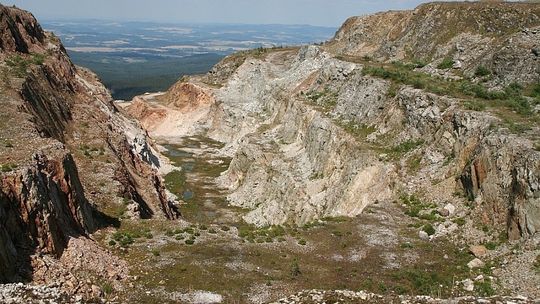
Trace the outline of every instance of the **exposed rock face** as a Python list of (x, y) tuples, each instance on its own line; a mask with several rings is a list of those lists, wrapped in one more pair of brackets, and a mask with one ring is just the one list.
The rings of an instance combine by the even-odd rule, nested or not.
[[(2, 76), (0, 102), (3, 108), (2, 115), (0, 158), (2, 166), (0, 189), (0, 282), (24, 279), (45, 280), (55, 267), (72, 269), (62, 262), (49, 263), (46, 271), (32, 274), (44, 254), (59, 258), (71, 246), (73, 238), (86, 238), (98, 228), (114, 223), (117, 209), (125, 204), (134, 205), (138, 217), (160, 217), (174, 219), (179, 216), (174, 196), (167, 192), (158, 171), (163, 163), (144, 132), (135, 121), (128, 119), (116, 108), (109, 93), (93, 73), (72, 64), (65, 50), (56, 37), (43, 31), (32, 15), (22, 10), (0, 6), (0, 53)], [(98, 267), (108, 259), (103, 258), (90, 267), (81, 260), (74, 269), (99, 274)], [(88, 241), (85, 246), (73, 247), (80, 251), (92, 251), (96, 243)]]
[(0, 217), (1, 229), (5, 231), (2, 243), (9, 249), (2, 265), (4, 269), (8, 269), (8, 273), (2, 273), (2, 281), (9, 280), (15, 273), (16, 263), (8, 263), (17, 261), (17, 255), (23, 255), (20, 248), (31, 248), (36, 246), (38, 251), (58, 256), (62, 254), (69, 238), (84, 235), (89, 231), (93, 231), (96, 226), (92, 209), (85, 197), (75, 164), (70, 154), (60, 156), (61, 161), (49, 160), (44, 154), (34, 154), (35, 165), (18, 174), (4, 177), (2, 181), (1, 200), (2, 217)]
[[(490, 88), (516, 81), (525, 85), (540, 81), (538, 59), (532, 50), (538, 43), (536, 27), (540, 26), (538, 4), (496, 3), (435, 3), (421, 6), (413, 11), (384, 13), (349, 19), (331, 42), (321, 48), (313, 46), (295, 50), (277, 50), (262, 56), (237, 55), (227, 58), (206, 76), (189, 80), (193, 85), (204, 86), (215, 98), (211, 105), (192, 109), (206, 114), (176, 123), (184, 125), (180, 135), (203, 133), (228, 144), (221, 152), (234, 156), (229, 169), (220, 179), (221, 184), (230, 188), (229, 203), (253, 210), (245, 216), (245, 220), (260, 226), (292, 222), (300, 225), (325, 216), (354, 216), (376, 201), (395, 201), (403, 194), (418, 194), (442, 208), (450, 203), (460, 211), (466, 203), (456, 192), (463, 191), (474, 201), (471, 217), (483, 224), (504, 228), (512, 238), (528, 237), (538, 232), (538, 162), (539, 152), (533, 148), (538, 126), (533, 124), (518, 136), (511, 134), (496, 111), (472, 111), (465, 108), (463, 100), (403, 85), (396, 85), (390, 81), (365, 75), (363, 71), (370, 61), (352, 60), (365, 55), (377, 61), (424, 59), (429, 64), (418, 71), (428, 74), (446, 57), (452, 58), (467, 75), (472, 75), (479, 64), (487, 65), (493, 72), (493, 77), (485, 83)], [(187, 86), (184, 80), (170, 90), (179, 90), (177, 95)], [(183, 98), (181, 104), (198, 104)], [(461, 78), (450, 71), (450, 77)]]
[(45, 40), (45, 35), (40, 25), (30, 13), (19, 9), (0, 6), (0, 31), (1, 35), (0, 44), (0, 50), (9, 52), (13, 52), (15, 51), (25, 53), (39, 49), (43, 44)]
[(514, 81), (523, 82), (539, 81), (540, 77), (540, 59), (537, 53), (540, 30), (540, 9), (538, 4), (482, 2), (472, 3), (427, 3), (411, 11), (387, 12), (361, 17), (353, 17), (347, 20), (327, 47), (331, 51), (341, 55), (366, 56), (383, 61), (414, 59), (438, 64), (446, 57), (453, 59), (468, 76), (473, 75), (477, 67), (481, 65), (493, 70), (496, 77), (492, 82), (496, 85), (508, 84)]

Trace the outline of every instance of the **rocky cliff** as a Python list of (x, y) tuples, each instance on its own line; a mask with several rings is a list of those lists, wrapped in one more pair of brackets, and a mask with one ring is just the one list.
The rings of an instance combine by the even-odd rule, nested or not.
[(538, 81), (539, 70), (538, 59), (540, 52), (538, 42), (540, 30), (540, 9), (536, 3), (480, 2), (471, 3), (458, 2), (450, 3), (428, 3), (410, 11), (387, 12), (361, 17), (353, 17), (347, 20), (327, 46), (327, 49), (336, 54), (372, 58), (378, 61), (404, 60), (438, 64), (446, 58), (451, 58), (464, 74), (470, 77), (474, 76), (477, 66), (484, 66), (494, 70), (492, 84), (506, 85), (514, 81), (525, 82)]
[[(219, 181), (230, 190), (229, 203), (252, 210), (244, 217), (246, 221), (262, 226), (287, 223), (303, 224), (328, 216), (355, 216), (375, 202), (407, 202), (406, 197), (415, 196), (438, 210), (451, 203), (459, 211), (453, 216), (473, 219), (469, 232), (485, 224), (514, 238), (529, 237), (538, 232), (538, 176), (538, 99), (535, 87), (540, 80), (538, 49), (539, 44), (540, 8), (538, 4), (508, 3), (435, 3), (423, 5), (412, 11), (390, 12), (349, 19), (329, 43), (321, 47), (312, 46), (299, 49), (278, 49), (240, 53), (227, 58), (207, 75), (184, 80), (171, 89), (167, 96), (195, 96), (187, 83), (202, 87), (213, 95), (212, 105), (183, 110), (203, 112), (180, 122), (183, 131), (177, 135), (202, 133), (226, 143), (223, 153), (235, 156), (228, 171)], [(439, 227), (441, 233), (456, 225), (448, 220)]]
[[(145, 133), (136, 122), (125, 117), (113, 102), (108, 92), (95, 75), (89, 71), (73, 65), (61, 43), (53, 34), (44, 32), (31, 14), (22, 10), (0, 6), (0, 65), (2, 81), (0, 85), (0, 101), (2, 105), (0, 139), (0, 160), (1, 166), (0, 191), (0, 282), (27, 279), (48, 282), (55, 279), (74, 277), (70, 287), (82, 290), (90, 286), (78, 286), (75, 272), (91, 269), (98, 277), (103, 274), (95, 269), (116, 268), (111, 273), (126, 275), (119, 262), (87, 238), (98, 228), (117, 223), (119, 216), (177, 218), (179, 214), (173, 196), (166, 191), (158, 171), (164, 164)], [(97, 253), (88, 261), (59, 260), (58, 268), (50, 261), (45, 263), (47, 271), (38, 268), (48, 254), (60, 259), (66, 250), (78, 256), (84, 256), (84, 251)], [(87, 245), (77, 247), (76, 237)], [(66, 263), (76, 263), (69, 268)], [(102, 263), (110, 263), (101, 268)]]

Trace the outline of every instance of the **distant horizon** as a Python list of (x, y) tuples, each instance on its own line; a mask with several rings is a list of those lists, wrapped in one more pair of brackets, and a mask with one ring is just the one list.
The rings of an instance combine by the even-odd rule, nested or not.
[(6, 6), (15, 5), (34, 14), (38, 20), (103, 20), (121, 22), (146, 22), (180, 24), (227, 24), (250, 25), (296, 25), (338, 28), (348, 17), (370, 14), (383, 11), (413, 9), (419, 5), (431, 1), (417, 0), (399, 0), (389, 1), (367, 0), (280, 0), (264, 1), (242, 0), (156, 0), (149, 2), (142, 0), (95, 0), (91, 2), (66, 0), (35, 1), (31, 0), (9, 0), (0, 2)]
[(309, 27), (320, 28), (327, 28), (325, 29), (335, 28), (336, 30), (342, 25), (336, 26), (326, 26), (322, 25), (283, 23), (244, 23), (222, 22), (214, 22), (210, 21), (206, 22), (163, 21), (145, 20), (117, 20), (106, 18), (85, 18), (59, 17), (57, 18), (42, 18), (37, 20), (41, 23), (60, 22), (80, 22), (103, 21), (113, 23), (139, 23), (160, 24), (183, 25), (216, 25), (239, 26), (288, 26), (292, 27), (296, 26), (301, 27), (305, 26)]

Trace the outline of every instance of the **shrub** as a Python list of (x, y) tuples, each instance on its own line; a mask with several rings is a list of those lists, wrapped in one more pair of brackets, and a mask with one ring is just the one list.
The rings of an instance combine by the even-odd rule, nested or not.
[(189, 239), (185, 241), (185, 244), (189, 245), (193, 245), (195, 242), (195, 240), (193, 239)]
[(158, 249), (152, 249), (151, 251), (152, 255), (157, 257), (160, 256), (160, 253)]
[(428, 223), (429, 224), (424, 225), (423, 230), (425, 232), (429, 235), (434, 235), (436, 231), (432, 225)]
[(301, 272), (299, 264), (297, 259), (294, 259), (291, 265), (291, 269), (290, 272), (292, 277), (296, 277), (302, 274), (301, 273)]
[(513, 110), (519, 114), (524, 115), (528, 115), (532, 114), (532, 108), (530, 104), (524, 97), (520, 96), (514, 96), (512, 97), (511, 97), (505, 102), (508, 107)]
[(305, 246), (307, 243), (305, 239), (300, 239), (298, 242), (299, 245)]
[(115, 240), (111, 240), (108, 242), (109, 246), (115, 246), (117, 244)]
[(482, 77), (487, 76), (491, 74), (491, 71), (484, 66), (481, 65), (477, 67), (475, 71), (475, 76), (480, 77)]
[(445, 57), (442, 62), (436, 67), (439, 69), (448, 69), (452, 68), (454, 64), (454, 60), (448, 57)]
[(487, 246), (485, 247), (490, 250), (494, 250), (497, 249), (497, 244), (492, 242), (488, 242), (483, 246)]
[(459, 226), (461, 226), (465, 225), (466, 222), (464, 218), (457, 218), (451, 221), (455, 223)]
[(223, 225), (222, 227), (221, 225), (221, 230), (224, 231), (229, 231), (230, 229), (230, 227)]
[(431, 205), (423, 202), (417, 197), (414, 195), (403, 195), (399, 197), (402, 202), (402, 203), (406, 205), (407, 209), (404, 213), (409, 216), (414, 217), (420, 218), (420, 212), (431, 207)]
[(125, 248), (134, 243), (134, 237), (132, 234), (125, 232), (126, 233), (120, 232), (115, 232), (112, 237), (114, 241), (118, 242), (120, 245), (120, 246)]

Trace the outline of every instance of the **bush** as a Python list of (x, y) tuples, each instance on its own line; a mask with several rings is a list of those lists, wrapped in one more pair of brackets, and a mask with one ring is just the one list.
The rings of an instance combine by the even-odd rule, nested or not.
[(117, 244), (115, 240), (111, 240), (108, 242), (109, 246), (115, 246)]
[(439, 69), (448, 69), (452, 68), (455, 62), (454, 61), (454, 60), (448, 57), (445, 57), (442, 62), (436, 67)]
[(189, 245), (193, 245), (195, 242), (195, 240), (193, 239), (189, 239), (185, 241), (185, 244)]
[(429, 224), (424, 225), (423, 230), (425, 232), (430, 236), (435, 234), (436, 231), (432, 225), (428, 223)]
[(158, 249), (152, 249), (151, 251), (152, 255), (157, 257), (160, 256), (160, 253)]
[(299, 264), (297, 259), (295, 259), (292, 263), (290, 272), (292, 277), (296, 277), (302, 274), (301, 273), (301, 272)]
[(305, 246), (307, 243), (305, 239), (300, 239), (298, 242), (299, 245)]
[(475, 71), (475, 76), (480, 77), (482, 77), (487, 76), (491, 74), (491, 71), (484, 66), (481, 65), (477, 67)]
[(134, 243), (134, 238), (136, 237), (131, 234), (126, 232), (125, 233), (121, 232), (117, 232), (113, 234), (112, 239), (120, 244), (120, 246), (125, 248)]

